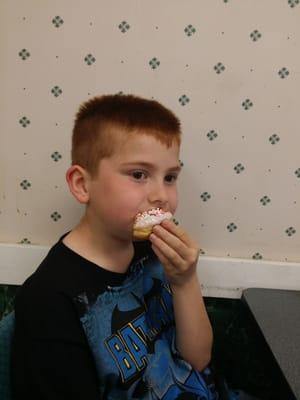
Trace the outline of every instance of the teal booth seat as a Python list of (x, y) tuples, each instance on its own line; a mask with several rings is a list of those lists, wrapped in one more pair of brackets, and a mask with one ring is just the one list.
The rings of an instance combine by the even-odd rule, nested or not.
[[(214, 332), (214, 343), (212, 359), (212, 365), (216, 373), (216, 377), (226, 384), (233, 392), (237, 390), (241, 393), (247, 393), (259, 400), (288, 400), (293, 399), (272, 354), (267, 345), (256, 323), (248, 309), (240, 299), (204, 298), (207, 310)], [(11, 400), (10, 385), (10, 361), (11, 343), (14, 325), (13, 303), (18, 287), (14, 285), (0, 285), (0, 400)], [(219, 400), (230, 400), (225, 392)], [(236, 399), (243, 399), (237, 395)], [(220, 388), (225, 385), (220, 384)]]
[(14, 327), (14, 312), (11, 312), (3, 318), (0, 322), (0, 400), (11, 400), (11, 394), (10, 390), (11, 386), (10, 381), (10, 368), (11, 350), (11, 346), (12, 338)]
[(14, 298), (19, 287), (15, 285), (4, 285), (0, 284), (0, 400), (11, 400), (10, 369), (10, 362), (11, 346), (14, 327), (14, 319), (13, 304)]

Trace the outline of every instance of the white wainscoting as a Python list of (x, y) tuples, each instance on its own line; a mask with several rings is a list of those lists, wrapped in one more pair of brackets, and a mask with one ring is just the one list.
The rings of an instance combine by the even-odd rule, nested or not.
[[(300, 290), (300, 263), (286, 263), (282, 262), (244, 259), (225, 258), (201, 256), (198, 265), (198, 272), (202, 288), (203, 295), (211, 297), (240, 298), (243, 290), (251, 287), (274, 288), (281, 289)], [(45, 246), (6, 244), (0, 242), (0, 284), (13, 284), (20, 285), (38, 266), (49, 250), (49, 247)]]

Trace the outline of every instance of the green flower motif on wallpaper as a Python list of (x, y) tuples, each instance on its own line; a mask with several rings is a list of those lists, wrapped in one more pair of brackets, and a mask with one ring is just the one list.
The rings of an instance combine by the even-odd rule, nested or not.
[(84, 61), (85, 61), (87, 65), (92, 65), (96, 60), (96, 59), (92, 54), (88, 54), (84, 59)]
[(225, 70), (225, 66), (220, 62), (218, 62), (214, 67), (215, 72), (218, 74), (219, 74)]
[(31, 187), (31, 183), (25, 179), (26, 180), (23, 180), (20, 184), (21, 187), (25, 190), (26, 190)]
[(214, 130), (210, 130), (207, 134), (208, 139), (211, 141), (212, 141), (218, 137), (217, 131), (216, 133)]
[(295, 171), (295, 175), (299, 178), (300, 178), (300, 168), (299, 168)]
[(23, 244), (31, 244), (31, 242), (28, 238), (24, 238), (18, 243)]
[(118, 26), (118, 27), (122, 33), (123, 33), (127, 32), (130, 28), (130, 26), (126, 21), (122, 21)]
[(280, 137), (276, 134), (273, 134), (273, 135), (269, 137), (269, 140), (272, 145), (273, 145), (279, 142), (280, 141)]
[(256, 41), (261, 38), (262, 35), (261, 34), (258, 30), (254, 30), (250, 35), (251, 39), (254, 41)]
[(253, 105), (252, 101), (249, 99), (245, 99), (247, 100), (243, 101), (242, 105), (245, 110), (246, 110), (250, 109)]
[(27, 49), (22, 49), (18, 54), (22, 60), (25, 60), (30, 57), (30, 55), (29, 51), (25, 50)]
[(179, 225), (179, 221), (177, 220), (173, 217), (172, 220), (176, 225)]
[(271, 202), (270, 198), (267, 196), (265, 196), (261, 198), (260, 201), (262, 205), (266, 206), (267, 204)]
[(19, 120), (19, 124), (20, 123), (22, 127), (26, 128), (30, 123), (30, 120), (25, 116), (24, 116)]
[(52, 213), (51, 216), (51, 217), (55, 222), (59, 220), (60, 218), (61, 220), (61, 215), (56, 211)]
[(285, 230), (285, 232), (289, 237), (295, 234), (296, 232), (295, 228), (293, 227), (289, 227), (289, 228)]
[(237, 226), (233, 223), (229, 223), (231, 224), (227, 225), (227, 230), (230, 232), (232, 232), (236, 230), (237, 228)]
[(53, 25), (57, 28), (58, 28), (64, 23), (63, 19), (59, 16), (57, 16), (53, 18), (52, 21)]
[(190, 100), (185, 94), (181, 96), (178, 101), (179, 101), (182, 106), (184, 106), (191, 101)]
[(57, 97), (62, 94), (62, 89), (58, 86), (56, 86), (51, 89), (51, 93), (56, 97)]
[(156, 58), (155, 57), (153, 58), (149, 61), (149, 65), (150, 65), (152, 69), (156, 69), (160, 64), (160, 61)]
[(196, 29), (190, 24), (184, 29), (184, 33), (185, 32), (187, 36), (189, 36), (193, 35), (196, 31)]
[(60, 160), (62, 157), (60, 153), (56, 151), (55, 152), (51, 154), (51, 158), (56, 162)]
[(246, 168), (240, 163), (238, 163), (234, 168), (235, 172), (238, 174), (239, 174)]
[(202, 196), (200, 196), (203, 201), (204, 202), (205, 202), (211, 198), (211, 196), (208, 192), (204, 192), (200, 195)]
[(299, 4), (299, 0), (288, 0), (288, 3), (290, 6), (292, 8)]
[(289, 70), (288, 72), (287, 68), (284, 67), (278, 71), (278, 75), (283, 79), (285, 79), (289, 74)]
[(259, 253), (255, 253), (252, 257), (252, 259), (259, 260), (261, 260), (263, 258), (261, 254)]

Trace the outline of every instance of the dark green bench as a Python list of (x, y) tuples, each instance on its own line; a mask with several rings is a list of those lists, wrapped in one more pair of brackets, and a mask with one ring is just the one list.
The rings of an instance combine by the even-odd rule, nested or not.
[[(214, 331), (214, 337), (213, 360), (212, 365), (217, 377), (220, 389), (222, 391), (223, 377), (230, 388), (242, 390), (256, 397), (261, 400), (293, 400), (288, 387), (282, 376), (280, 371), (254, 320), (249, 311), (242, 301), (237, 299), (205, 298), (205, 302), (207, 309)], [(7, 285), (0, 285), (0, 319), (11, 312), (13, 309), (13, 301), (19, 286)], [(222, 397), (226, 400), (226, 394)]]
[(19, 286), (15, 285), (4, 285), (0, 284), (0, 320), (6, 315), (10, 313), (13, 309), (13, 304), (14, 298)]
[(238, 388), (262, 400), (296, 400), (285, 380), (272, 354), (261, 333), (257, 324), (247, 306), (240, 299), (205, 298), (207, 310), (214, 332), (213, 364), (220, 375), (225, 377), (226, 381), (231, 388)]

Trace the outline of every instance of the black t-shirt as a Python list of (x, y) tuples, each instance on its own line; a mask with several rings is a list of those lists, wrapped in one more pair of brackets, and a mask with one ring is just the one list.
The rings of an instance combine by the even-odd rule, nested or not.
[(13, 343), (12, 366), (12, 383), (14, 399), (70, 399), (99, 400), (100, 396), (98, 380), (94, 361), (84, 332), (79, 319), (79, 311), (73, 300), (84, 291), (89, 295), (91, 301), (109, 286), (120, 285), (125, 278), (126, 274), (112, 272), (104, 269), (80, 256), (63, 244), (64, 235), (57, 244), (53, 246), (44, 260), (33, 275), (28, 278), (20, 289), (15, 301), (15, 314), (16, 318), (15, 335)]
[(176, 348), (174, 316), (171, 289), (165, 278), (162, 267), (147, 241), (134, 243), (135, 253), (126, 273), (117, 273), (106, 270), (80, 256), (62, 243), (63, 236), (52, 248), (37, 270), (25, 281), (17, 295), (15, 303), (15, 333), (13, 341), (12, 364), (12, 386), (14, 399), (48, 400), (140, 399), (153, 398), (167, 400), (183, 398), (187, 399), (216, 400), (217, 395), (208, 369), (202, 372), (196, 371), (180, 357)]

